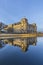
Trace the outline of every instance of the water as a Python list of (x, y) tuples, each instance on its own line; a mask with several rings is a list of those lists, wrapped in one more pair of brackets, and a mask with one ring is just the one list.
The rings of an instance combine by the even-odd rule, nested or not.
[(37, 38), (37, 41), (36, 46), (30, 45), (28, 46), (28, 50), (25, 52), (22, 51), (20, 47), (14, 46), (12, 46), (8, 44), (1, 48), (0, 49), (0, 65), (43, 65), (43, 38), (39, 37), (41, 38)]

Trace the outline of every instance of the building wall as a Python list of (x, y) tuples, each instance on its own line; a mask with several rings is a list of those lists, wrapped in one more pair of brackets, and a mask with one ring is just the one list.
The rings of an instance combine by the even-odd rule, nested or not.
[(9, 32), (12, 33), (10, 32), (15, 33), (32, 33), (37, 32), (37, 28), (36, 24), (29, 24), (27, 20), (28, 19), (23, 18), (20, 22), (13, 24), (8, 25), (5, 29), (4, 27), (4, 30), (7, 30), (8, 34)]
[(28, 27), (28, 31), (27, 29), (28, 33), (32, 33), (37, 32), (37, 26), (32, 24), (29, 24)]

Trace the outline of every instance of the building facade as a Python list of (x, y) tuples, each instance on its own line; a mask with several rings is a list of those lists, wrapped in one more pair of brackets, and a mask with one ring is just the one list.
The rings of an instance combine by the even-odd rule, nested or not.
[(7, 30), (7, 33), (25, 33), (23, 34), (28, 33), (32, 33), (37, 32), (37, 27), (35, 23), (33, 24), (29, 24), (27, 19), (26, 18), (22, 18), (24, 19), (21, 19), (21, 21), (17, 23), (8, 25), (7, 27), (4, 27), (4, 30)]

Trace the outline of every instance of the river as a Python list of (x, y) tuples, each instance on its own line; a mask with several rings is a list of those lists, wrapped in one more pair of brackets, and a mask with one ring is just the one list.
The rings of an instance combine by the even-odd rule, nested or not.
[(35, 46), (31, 45), (28, 46), (28, 50), (25, 52), (22, 51), (20, 47), (14, 46), (8, 44), (7, 43), (4, 47), (0, 48), (0, 65), (43, 65), (43, 37), (41, 38), (42, 37), (38, 38), (37, 37), (37, 42)]

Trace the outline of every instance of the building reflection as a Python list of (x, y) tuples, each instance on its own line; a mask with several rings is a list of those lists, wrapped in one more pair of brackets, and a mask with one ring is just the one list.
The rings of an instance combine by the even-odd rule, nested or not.
[(6, 45), (3, 40), (0, 40), (0, 48), (6, 47), (4, 46)]
[(32, 38), (21, 38), (9, 39), (0, 40), (0, 48), (4, 47), (5, 44), (8, 44), (21, 47), (22, 50), (26, 52), (28, 49), (29, 45), (36, 45), (37, 39), (36, 37)]

